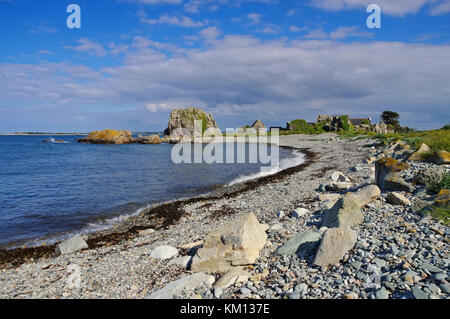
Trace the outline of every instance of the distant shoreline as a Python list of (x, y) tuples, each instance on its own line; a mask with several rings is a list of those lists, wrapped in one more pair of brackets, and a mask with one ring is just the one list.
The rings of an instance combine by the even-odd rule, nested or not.
[(81, 136), (88, 135), (88, 133), (0, 133), (0, 136), (16, 136), (14, 135), (21, 136), (49, 136), (53, 135), (66, 136)]

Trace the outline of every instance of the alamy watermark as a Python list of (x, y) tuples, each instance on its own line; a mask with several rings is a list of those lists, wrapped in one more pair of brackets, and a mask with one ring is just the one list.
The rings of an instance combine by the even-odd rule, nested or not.
[(72, 13), (67, 17), (66, 24), (69, 29), (75, 29), (73, 28), (80, 29), (81, 27), (81, 9), (79, 5), (77, 4), (69, 4), (66, 10), (67, 13)]
[(377, 28), (377, 29), (381, 28), (381, 7), (377, 4), (370, 4), (369, 6), (368, 4), (366, 11), (372, 14), (366, 19), (366, 24), (369, 29), (372, 29)]
[[(198, 164), (203, 163), (211, 164), (216, 163), (225, 164), (242, 163), (259, 163), (266, 165), (275, 166), (279, 164), (279, 129), (274, 129), (268, 134), (265, 128), (258, 131), (251, 129), (244, 131), (240, 129), (227, 129), (224, 135), (219, 128), (211, 128), (207, 129), (203, 132), (201, 119), (194, 122), (194, 130), (193, 137), (189, 130), (184, 128), (178, 128), (172, 132), (172, 136), (182, 141), (172, 148), (171, 157), (172, 161), (176, 164), (187, 163), (194, 163)], [(247, 155), (246, 146), (248, 144), (248, 157)], [(270, 146), (275, 144), (275, 148)]]

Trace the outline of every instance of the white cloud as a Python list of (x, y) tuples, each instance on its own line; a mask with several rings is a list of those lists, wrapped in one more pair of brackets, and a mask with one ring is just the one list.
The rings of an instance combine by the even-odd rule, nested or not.
[[(204, 49), (186, 50), (182, 53), (168, 56), (155, 49), (130, 45), (134, 50), (128, 53), (123, 65), (105, 69), (97, 72), (87, 67), (64, 64), (0, 64), (0, 106), (8, 104), (52, 102), (62, 105), (69, 103), (76, 105), (106, 105), (108, 110), (120, 109), (125, 105), (156, 112), (152, 118), (158, 118), (160, 112), (168, 112), (172, 106), (197, 106), (206, 108), (217, 116), (220, 123), (233, 120), (235, 124), (241, 124), (257, 117), (280, 124), (295, 118), (305, 118), (312, 121), (318, 113), (348, 113), (356, 117), (369, 116), (377, 118), (386, 107), (401, 113), (402, 124), (419, 128), (436, 127), (444, 124), (450, 117), (448, 105), (450, 90), (447, 84), (450, 73), (450, 45), (409, 44), (397, 42), (378, 42), (346, 43), (331, 41), (297, 41), (277, 40), (264, 42), (250, 36), (226, 36)], [(167, 114), (161, 113), (162, 120), (166, 120)]]
[(380, 5), (383, 13), (395, 16), (403, 16), (407, 14), (414, 14), (426, 7), (430, 7), (430, 13), (434, 15), (443, 14), (450, 11), (450, 0), (379, 0), (375, 1), (371, 0), (310, 0), (310, 5), (323, 9), (336, 11), (354, 9), (365, 9), (370, 4), (375, 3)]
[(330, 38), (335, 40), (348, 38), (349, 37), (372, 37), (373, 35), (372, 33), (368, 32), (359, 32), (356, 27), (340, 27), (330, 33)]
[(175, 16), (164, 15), (156, 19), (149, 19), (145, 20), (145, 22), (151, 25), (162, 24), (173, 25), (181, 27), (202, 27), (203, 23), (201, 22), (192, 20), (190, 17), (182, 16), (181, 17)]
[(207, 40), (213, 40), (219, 37), (221, 33), (217, 27), (210, 27), (203, 29), (200, 33), (201, 37)]
[(256, 24), (260, 23), (260, 14), (254, 13), (250, 13), (246, 15), (246, 16), (250, 21), (252, 24)]
[(92, 56), (103, 57), (107, 54), (107, 52), (103, 47), (103, 46), (87, 38), (82, 38), (76, 41), (80, 44), (77, 46), (64, 46), (64, 48), (69, 49), (71, 49), (80, 52), (85, 52)]

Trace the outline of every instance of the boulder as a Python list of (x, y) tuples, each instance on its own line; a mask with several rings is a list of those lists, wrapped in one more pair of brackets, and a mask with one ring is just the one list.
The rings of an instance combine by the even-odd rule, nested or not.
[(153, 248), (150, 254), (150, 257), (163, 260), (172, 258), (178, 254), (178, 250), (174, 247), (166, 245), (162, 245), (164, 246), (160, 246)]
[(347, 226), (352, 227), (361, 223), (365, 220), (359, 204), (356, 199), (351, 196), (344, 196), (335, 203), (334, 206), (324, 212), (322, 219), (322, 227), (334, 228)]
[(343, 191), (348, 189), (352, 187), (352, 184), (349, 182), (333, 182), (325, 186), (325, 189), (326, 191), (337, 192)]
[(291, 217), (294, 218), (299, 218), (305, 215), (310, 213), (309, 210), (308, 210), (304, 208), (297, 208), (291, 212)]
[(276, 254), (281, 255), (291, 255), (299, 253), (304, 256), (308, 255), (318, 242), (321, 238), (321, 234), (317, 232), (309, 231), (305, 231), (296, 234), (289, 240), (283, 245), (276, 250)]
[(343, 174), (343, 173), (339, 171), (334, 171), (331, 176), (331, 180), (334, 182), (350, 182), (350, 179)]
[(91, 132), (87, 137), (80, 138), (78, 141), (80, 143), (103, 144), (127, 144), (135, 142), (130, 131), (122, 130), (115, 130), (107, 129), (107, 130)]
[(439, 195), (435, 198), (434, 205), (437, 206), (442, 207), (446, 207), (450, 206), (450, 190), (446, 189), (442, 189), (438, 194)]
[(192, 261), (193, 256), (180, 256), (182, 257), (175, 258), (169, 261), (168, 265), (176, 265), (181, 267), (187, 269), (189, 268)]
[(349, 193), (344, 196), (347, 196), (352, 197), (358, 204), (361, 207), (365, 206), (365, 205), (379, 197), (381, 193), (381, 191), (379, 187), (375, 185), (369, 185), (360, 189), (356, 192), (353, 193)]
[(253, 264), (259, 256), (259, 254), (265, 245), (267, 237), (266, 232), (268, 226), (259, 223), (256, 217), (252, 212), (241, 217), (234, 221), (224, 225), (207, 235), (204, 241), (203, 248), (199, 249), (194, 257), (191, 266), (192, 272), (223, 273), (231, 269), (236, 266), (243, 266)]
[(347, 193), (334, 204), (334, 206), (324, 212), (322, 226), (331, 228), (332, 227), (342, 227), (347, 226), (352, 227), (363, 222), (364, 218), (361, 208), (373, 200), (380, 196), (381, 192), (379, 188), (375, 185), (369, 185), (353, 193)]
[(135, 139), (136, 144), (137, 143), (144, 144), (160, 144), (162, 143), (162, 139), (157, 135), (152, 135), (148, 136), (141, 136)]
[(353, 230), (348, 227), (342, 227), (338, 228), (334, 228), (326, 230), (324, 234), (314, 259), (313, 264), (320, 267), (325, 268), (331, 265), (338, 265), (340, 261), (344, 256), (347, 252), (353, 248), (357, 240), (357, 233)]
[(434, 163), (438, 165), (449, 164), (450, 164), (450, 153), (444, 150), (439, 150), (432, 156), (431, 156), (430, 160)]
[(246, 282), (250, 278), (250, 274), (242, 269), (237, 267), (234, 269), (230, 270), (223, 275), (215, 282), (214, 287), (216, 289), (224, 290), (225, 289), (236, 283), (242, 282)]
[(413, 152), (409, 158), (410, 161), (421, 161), (423, 160), (425, 155), (431, 152), (431, 148), (427, 145), (423, 143), (422, 144), (414, 153)]
[(403, 180), (397, 173), (408, 168), (409, 167), (406, 163), (402, 163), (390, 157), (384, 157), (376, 162), (375, 167), (375, 177), (376, 183), (382, 190), (391, 191), (403, 191), (412, 192), (416, 189), (412, 185)]
[(199, 133), (203, 133), (207, 129), (214, 128), (218, 128), (217, 124), (212, 115), (198, 108), (188, 108), (184, 109), (180, 108), (181, 109), (176, 109), (171, 112), (168, 124), (168, 128), (165, 130), (164, 134), (172, 138), (174, 137), (178, 139), (180, 134), (175, 133), (177, 129), (185, 130), (186, 133), (183, 135), (190, 135), (190, 137), (194, 137), (194, 121), (198, 120), (202, 121), (202, 132), (196, 132)]
[(389, 193), (386, 199), (389, 204), (396, 205), (403, 205), (401, 206), (409, 205), (407, 206), (411, 205), (411, 203), (404, 195), (394, 192), (390, 193)]
[(184, 290), (194, 290), (204, 285), (209, 287), (213, 285), (215, 281), (215, 277), (202, 273), (195, 273), (170, 283), (163, 288), (155, 292), (148, 297), (148, 299), (173, 299), (176, 295), (180, 293)]
[(399, 172), (404, 170), (408, 168), (409, 167), (406, 163), (402, 163), (390, 157), (386, 157), (379, 159), (375, 164), (375, 171), (376, 183), (382, 190), (383, 183), (385, 178), (389, 173), (394, 172)]
[(387, 175), (384, 180), (382, 184), (381, 188), (386, 191), (403, 191), (407, 192), (412, 193), (415, 191), (415, 187), (409, 183), (407, 182), (396, 173), (392, 172)]
[(66, 240), (61, 243), (58, 244), (55, 251), (57, 255), (59, 255), (70, 254), (83, 249), (88, 249), (88, 246), (85, 240), (80, 236), (76, 236)]

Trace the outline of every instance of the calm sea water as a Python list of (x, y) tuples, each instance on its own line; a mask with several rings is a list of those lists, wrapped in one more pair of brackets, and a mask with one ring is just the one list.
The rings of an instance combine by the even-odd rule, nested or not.
[[(171, 160), (171, 150), (173, 146), (168, 144), (154, 145), (91, 145), (75, 143), (79, 136), (56, 136), (52, 138), (68, 141), (64, 144), (43, 143), (47, 136), (0, 136), (0, 246), (10, 246), (49, 243), (76, 233), (84, 233), (108, 227), (119, 218), (132, 214), (152, 203), (193, 196), (210, 191), (213, 187), (272, 173), (275, 168), (266, 168), (260, 164), (174, 164)], [(282, 168), (299, 164), (302, 160), (302, 155), (283, 149), (279, 149)]]

